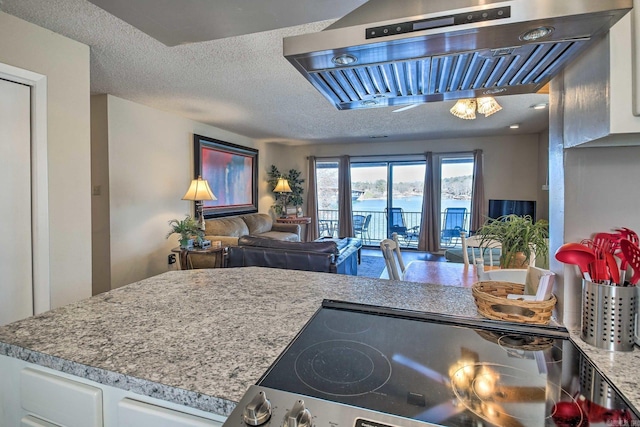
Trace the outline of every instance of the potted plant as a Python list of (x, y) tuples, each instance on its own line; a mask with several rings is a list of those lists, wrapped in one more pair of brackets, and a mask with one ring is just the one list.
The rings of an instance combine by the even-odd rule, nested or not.
[(535, 257), (546, 260), (548, 255), (548, 221), (540, 220), (534, 223), (531, 216), (520, 216), (513, 214), (489, 220), (476, 232), (481, 238), (481, 246), (492, 241), (500, 242), (502, 249), (502, 254), (500, 258), (500, 268), (526, 268), (529, 264), (533, 251), (535, 251)]
[(280, 204), (276, 203), (272, 207), (277, 215), (285, 215), (287, 212), (282, 212), (283, 206), (292, 205), (296, 207), (296, 211), (303, 203), (303, 195), (304, 189), (302, 185), (305, 180), (300, 178), (301, 172), (295, 169), (290, 169), (287, 174), (282, 174), (275, 165), (271, 165), (269, 170), (267, 173), (269, 177), (268, 181), (270, 186), (270, 190), (273, 191), (277, 183), (279, 178), (285, 178), (288, 182), (292, 192), (283, 194), (284, 203)]
[(200, 243), (203, 237), (203, 232), (198, 227), (197, 221), (188, 214), (184, 220), (173, 219), (168, 222), (171, 228), (165, 237), (168, 238), (174, 234), (180, 234), (179, 244), (180, 242), (180, 248), (185, 249), (192, 248), (194, 238)]

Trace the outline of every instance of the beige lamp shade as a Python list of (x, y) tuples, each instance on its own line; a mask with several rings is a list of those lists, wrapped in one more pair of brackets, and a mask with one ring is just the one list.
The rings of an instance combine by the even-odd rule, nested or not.
[(277, 183), (276, 186), (273, 191), (279, 193), (285, 193), (292, 192), (288, 182), (289, 181), (284, 178), (279, 178)]
[(183, 196), (182, 200), (198, 201), (209, 200), (218, 200), (212, 192), (207, 181), (200, 176), (196, 179), (192, 180), (189, 188), (185, 195)]

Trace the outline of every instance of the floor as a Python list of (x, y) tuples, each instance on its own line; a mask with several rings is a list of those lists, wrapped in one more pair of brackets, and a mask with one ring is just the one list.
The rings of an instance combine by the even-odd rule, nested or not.
[[(403, 260), (407, 263), (411, 261), (416, 260), (439, 261), (446, 262), (445, 256), (430, 253), (426, 252), (422, 252), (415, 250), (405, 249), (401, 249), (402, 255)], [(382, 253), (380, 248), (370, 247), (363, 247), (361, 254), (364, 256), (377, 256), (382, 257)]]

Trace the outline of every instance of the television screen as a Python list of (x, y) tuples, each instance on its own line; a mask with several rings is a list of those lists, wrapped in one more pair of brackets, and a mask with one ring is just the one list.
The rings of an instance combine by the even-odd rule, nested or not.
[(488, 217), (494, 219), (504, 215), (514, 214), (519, 216), (523, 216), (527, 215), (531, 216), (534, 223), (536, 219), (535, 212), (536, 214), (536, 201), (506, 200), (499, 200), (491, 199), (489, 202), (489, 208)]

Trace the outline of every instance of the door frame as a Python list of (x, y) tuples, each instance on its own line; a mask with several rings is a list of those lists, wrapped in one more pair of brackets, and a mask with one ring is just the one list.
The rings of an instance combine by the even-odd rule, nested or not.
[(49, 310), (51, 306), (50, 289), (49, 213), (49, 207), (47, 139), (47, 78), (43, 75), (5, 64), (0, 63), (0, 78), (10, 81), (30, 86), (31, 98), (31, 149), (32, 229), (32, 248), (33, 302), (34, 314), (38, 314)]

